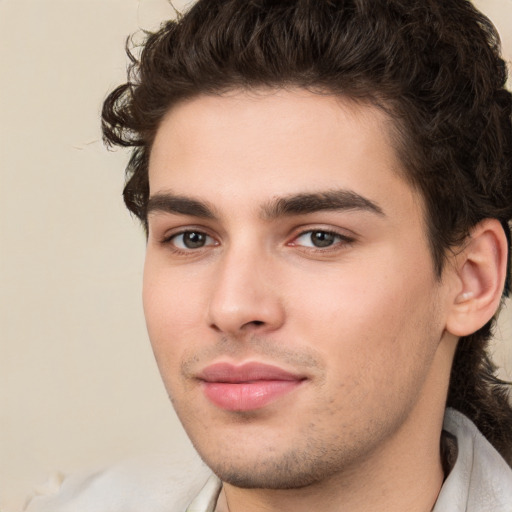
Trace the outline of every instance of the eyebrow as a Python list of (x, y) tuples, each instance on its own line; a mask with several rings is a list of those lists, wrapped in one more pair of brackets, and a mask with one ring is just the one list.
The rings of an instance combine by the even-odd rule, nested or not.
[(146, 215), (155, 212), (159, 212), (185, 215), (207, 219), (213, 219), (217, 216), (213, 213), (213, 209), (206, 203), (189, 197), (167, 193), (160, 194), (156, 194), (149, 198), (146, 209)]
[[(320, 211), (339, 210), (361, 210), (376, 214), (380, 216), (385, 216), (381, 207), (376, 203), (354, 191), (342, 189), (315, 193), (301, 193), (273, 199), (262, 206), (262, 216), (269, 220), (281, 217), (310, 214)], [(146, 214), (157, 212), (186, 215), (206, 219), (214, 219), (218, 217), (214, 212), (214, 208), (207, 203), (190, 197), (168, 193), (159, 193), (149, 198), (146, 209)]]
[(296, 194), (272, 200), (263, 207), (264, 217), (271, 219), (283, 216), (290, 216), (314, 213), (319, 211), (338, 210), (361, 210), (376, 214), (380, 216), (385, 216), (384, 212), (378, 204), (363, 196), (353, 191), (342, 189), (340, 190), (332, 190), (316, 193), (306, 193)]

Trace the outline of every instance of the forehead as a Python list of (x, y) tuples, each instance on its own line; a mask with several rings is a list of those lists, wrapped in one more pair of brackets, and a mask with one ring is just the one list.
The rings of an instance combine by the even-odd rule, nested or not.
[(242, 201), (266, 201), (270, 198), (298, 193), (322, 191), (341, 188), (364, 195), (372, 200), (383, 195), (407, 194), (417, 205), (419, 199), (402, 177), (403, 170), (390, 138), (391, 122), (383, 111), (373, 106), (330, 95), (322, 95), (299, 89), (283, 90), (235, 91), (225, 95), (213, 96), (200, 96), (174, 106), (163, 119), (155, 138), (150, 158), (149, 173), (151, 195), (167, 192), (190, 195), (222, 206), (231, 204), (237, 197)]

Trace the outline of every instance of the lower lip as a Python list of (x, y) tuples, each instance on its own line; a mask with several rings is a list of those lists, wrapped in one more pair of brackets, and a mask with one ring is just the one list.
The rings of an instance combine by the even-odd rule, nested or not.
[(281, 397), (289, 393), (298, 387), (302, 381), (298, 380), (259, 380), (253, 382), (241, 383), (204, 382), (204, 392), (206, 396), (214, 405), (225, 410), (232, 411), (248, 411), (262, 408)]

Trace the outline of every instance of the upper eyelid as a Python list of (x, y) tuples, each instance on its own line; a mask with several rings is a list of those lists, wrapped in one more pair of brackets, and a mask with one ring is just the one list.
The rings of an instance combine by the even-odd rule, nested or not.
[(342, 241), (346, 243), (350, 243), (355, 242), (356, 238), (355, 236), (348, 235), (334, 230), (322, 229), (307, 229), (300, 232), (293, 236), (292, 240), (287, 244), (293, 244), (293, 242), (305, 235), (312, 233), (319, 232), (325, 233), (337, 237)]
[[(347, 228), (323, 224), (303, 224), (292, 228), (286, 238), (288, 243), (301, 236), (315, 231), (328, 233), (339, 237), (347, 241), (354, 241), (358, 239), (358, 235), (351, 230)], [(212, 238), (218, 242), (223, 238), (215, 231), (204, 225), (189, 224), (191, 225), (182, 225), (160, 230), (158, 228), (154, 229), (155, 233), (155, 238), (162, 242), (168, 242), (174, 237), (189, 232), (200, 232)], [(161, 230), (161, 234), (157, 233)]]
[(212, 234), (211, 230), (201, 226), (189, 225), (191, 226), (181, 226), (162, 230), (162, 234), (158, 238), (162, 241), (168, 241), (177, 236), (180, 235), (191, 232), (195, 232), (204, 234), (216, 240), (219, 238), (213, 234)]
[(297, 231), (299, 235), (301, 234), (313, 232), (323, 232), (337, 235), (342, 236), (344, 236), (347, 230), (340, 228), (329, 227), (321, 226), (315, 226), (311, 227), (302, 227)]
[(295, 238), (307, 233), (316, 232), (323, 232), (335, 235), (347, 239), (354, 239), (358, 238), (358, 235), (350, 229), (334, 226), (322, 224), (311, 224), (309, 225), (302, 225), (297, 227), (293, 229), (290, 235)]

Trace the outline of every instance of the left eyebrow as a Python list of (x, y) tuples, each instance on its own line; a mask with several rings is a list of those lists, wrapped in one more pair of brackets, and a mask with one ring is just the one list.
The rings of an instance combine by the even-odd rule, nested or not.
[(263, 206), (263, 216), (268, 219), (274, 219), (280, 217), (314, 213), (319, 211), (334, 210), (359, 210), (366, 211), (381, 216), (385, 216), (383, 209), (375, 202), (353, 191), (344, 189), (342, 190), (331, 190), (323, 192), (313, 193), (302, 193), (283, 197), (272, 200)]

